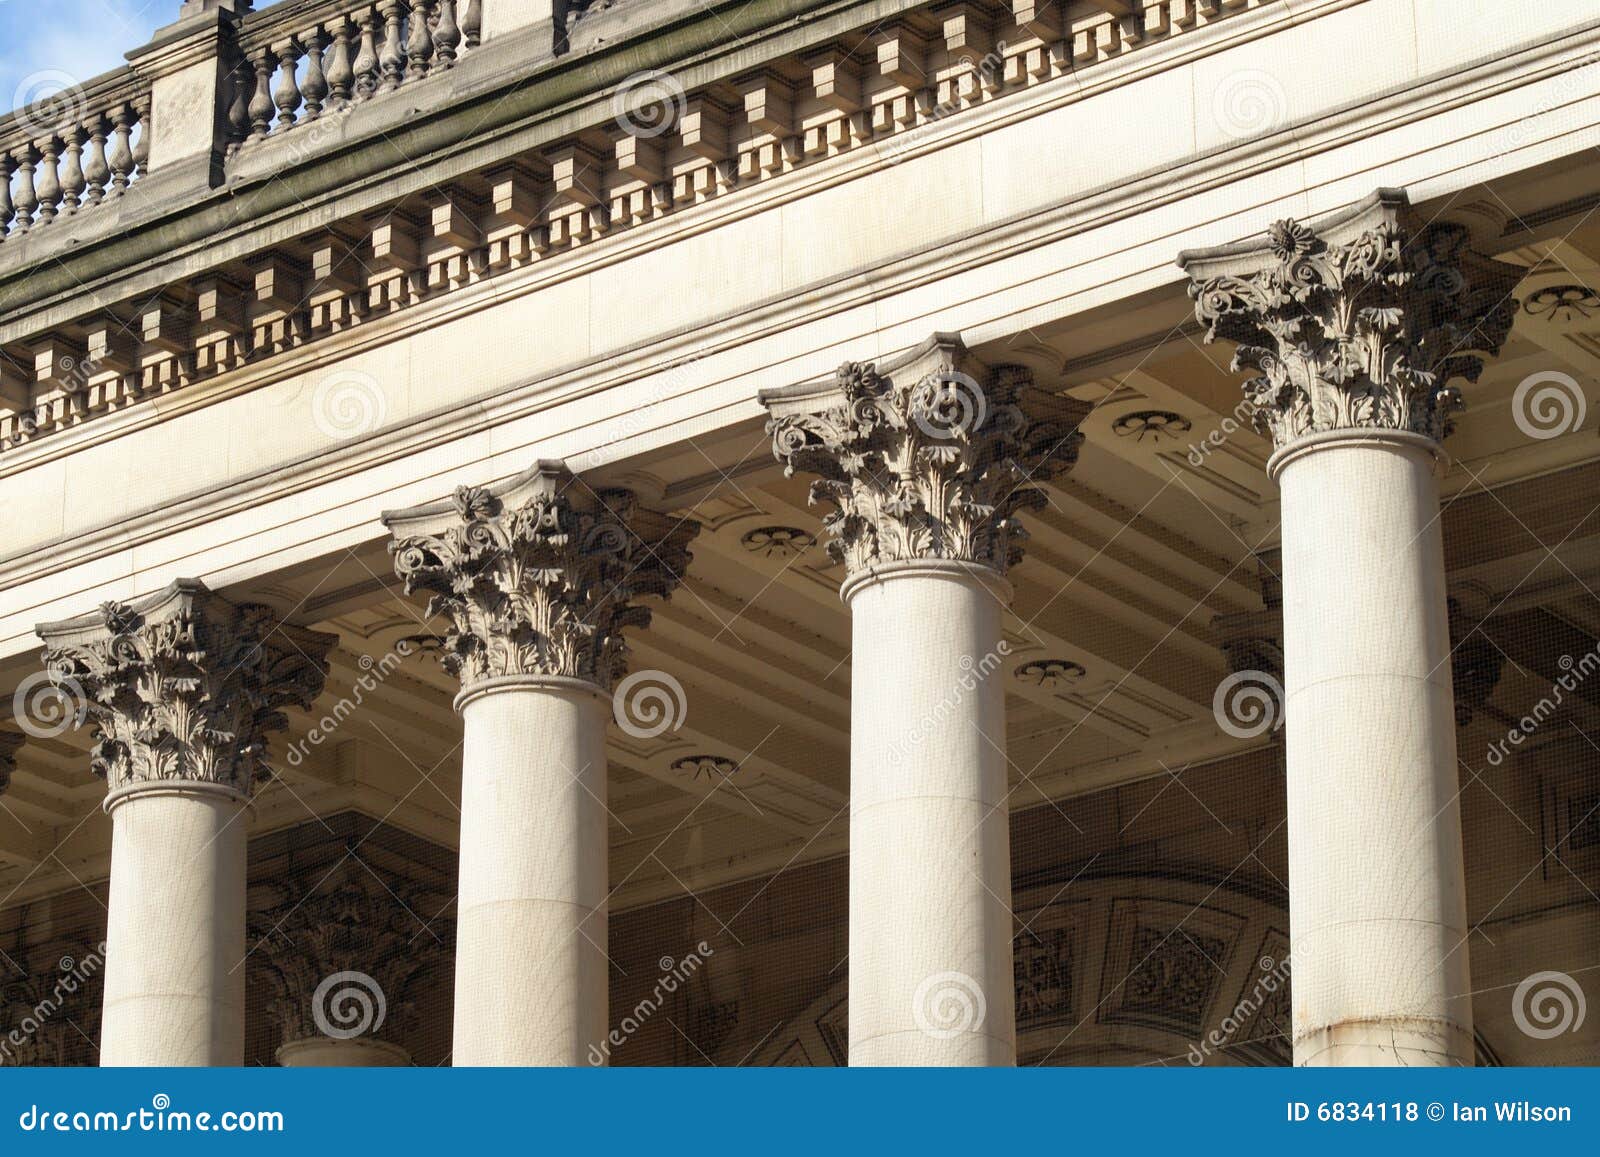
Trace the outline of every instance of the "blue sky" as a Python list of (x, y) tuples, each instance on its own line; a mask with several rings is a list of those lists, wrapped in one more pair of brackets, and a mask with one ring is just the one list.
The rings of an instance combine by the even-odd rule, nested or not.
[[(61, 73), (81, 81), (120, 65), (126, 51), (147, 41), (155, 27), (175, 21), (182, 0), (0, 0), (0, 111), (13, 109), (19, 96), (46, 83), (59, 92)], [(258, 0), (257, 9), (268, 6), (263, 0)]]

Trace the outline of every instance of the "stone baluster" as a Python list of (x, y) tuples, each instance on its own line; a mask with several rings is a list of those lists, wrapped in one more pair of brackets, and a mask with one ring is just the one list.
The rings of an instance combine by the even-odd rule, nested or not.
[(276, 59), (270, 49), (262, 48), (255, 62), (255, 88), (248, 109), (251, 124), (250, 141), (259, 141), (265, 139), (271, 131), (274, 107), (271, 91), (271, 78), (276, 66)]
[(11, 192), (11, 179), (15, 170), (12, 159), (8, 154), (0, 151), (0, 241), (6, 237), (15, 213)]
[(300, 53), (298, 43), (292, 38), (277, 45), (274, 50), (278, 60), (277, 82), (272, 96), (279, 115), (273, 132), (283, 132), (292, 128), (297, 122), (297, 112), (301, 106), (302, 96), (296, 77), (296, 69)]
[(313, 120), (321, 115), (325, 101), (331, 90), (325, 74), (323, 56), (326, 40), (320, 28), (315, 28), (303, 35), (302, 40), (307, 60), (306, 74), (299, 88), (304, 99), (304, 120)]
[(346, 17), (338, 17), (328, 25), (331, 44), (328, 56), (326, 75), (328, 87), (328, 107), (338, 111), (348, 106), (353, 98), (356, 74), (352, 65), (350, 36), (351, 23)]
[(1266, 468), (1281, 492), (1284, 671), (1294, 1057), (1296, 1065), (1429, 1066), (1474, 1064), (1472, 1002), (1456, 744), (1456, 712), (1438, 482), (1443, 442), (1461, 400), (1455, 378), (1474, 382), (1508, 335), (1517, 305), (1511, 295), (1524, 270), (1479, 253), (1465, 225), (1419, 217), (1399, 191), (1383, 190), (1363, 204), (1315, 226), (1279, 221), (1260, 245), (1233, 245), (1181, 257), (1206, 337), (1235, 343), (1237, 367), (1258, 372), (1244, 387), (1253, 412), (1276, 446)]
[(112, 114), (113, 128), (108, 162), (111, 172), (111, 196), (119, 196), (123, 194), (131, 181), (135, 163), (130, 142), (134, 113), (128, 104), (120, 104)]
[(194, 581), (181, 581), (133, 604), (108, 603), (88, 616), (38, 627), (51, 677), (76, 697), (96, 728), (90, 767), (106, 780), (112, 839), (101, 1063), (107, 1066), (239, 1065), (243, 1064), (247, 825), (243, 820), (254, 786), (269, 776), (267, 736), (285, 726), (284, 706), (308, 707), (325, 682), (327, 653), (338, 639), (282, 623), (266, 606), (234, 604)]
[(483, 20), (482, 0), (468, 0), (460, 22), (465, 45), (468, 49), (475, 48), (481, 43)]
[(139, 129), (138, 138), (132, 144), (132, 158), (136, 175), (141, 178), (149, 174), (151, 136), (151, 98), (146, 96), (137, 99), (134, 103), (134, 122)]
[(456, 705), (463, 718), (461, 827), (453, 1061), (458, 1065), (583, 1065), (605, 1038), (608, 1013), (606, 739), (613, 687), (627, 667), (623, 629), (648, 625), (649, 611), (636, 598), (667, 595), (683, 579), (696, 524), (642, 509), (626, 491), (591, 492), (558, 463), (543, 463), (501, 488), (462, 487), (449, 502), (385, 515), (397, 572), (410, 590), (428, 590), (434, 610), (450, 619), (445, 665), (462, 679)]
[(359, 48), (354, 62), (355, 80), (355, 100), (367, 100), (378, 90), (380, 79), (376, 26), (381, 18), (376, 9), (369, 6), (362, 9), (357, 18), (359, 29)]
[(377, 91), (381, 93), (391, 92), (399, 88), (403, 77), (406, 57), (401, 35), (403, 12), (403, 0), (380, 0), (379, 8), (384, 22), (384, 39), (379, 55), (381, 78)]
[(86, 190), (84, 199), (87, 205), (98, 205), (105, 196), (111, 174), (107, 158), (107, 121), (102, 115), (94, 114), (87, 118), (83, 126), (87, 135), (87, 146), (83, 162)]
[(1016, 1060), (1005, 708), (1007, 574), (1024, 554), (1019, 514), (1046, 505), (1039, 484), (1072, 468), (1083, 437), (1076, 430), (1090, 407), (1035, 386), (1020, 367), (985, 367), (952, 335), (939, 335), (883, 367), (847, 363), (832, 380), (762, 392), (776, 455), (790, 473), (813, 474), (812, 501), (828, 505), (829, 552), (846, 567), (841, 596), (850, 610), (852, 638), (850, 790), (849, 1061), (851, 1065), (1011, 1065)]
[(250, 105), (255, 86), (255, 68), (248, 59), (240, 58), (230, 71), (230, 97), (227, 113), (229, 143), (235, 147), (250, 138), (251, 132)]
[(434, 50), (433, 37), (429, 27), (430, 5), (427, 0), (411, 0), (411, 10), (408, 22), (407, 61), (405, 81), (410, 82), (425, 78), (429, 73)]
[(38, 199), (37, 224), (47, 224), (56, 217), (62, 193), (58, 170), (59, 140), (53, 135), (47, 135), (38, 142), (39, 160), (36, 178), (36, 191)]
[(85, 135), (81, 126), (71, 125), (64, 130), (63, 136), (64, 148), (60, 170), (61, 200), (61, 212), (68, 215), (76, 213), (82, 201), (82, 196), (86, 188), (86, 182), (82, 166), (82, 151)]
[(31, 144), (25, 144), (12, 154), (17, 167), (17, 185), (14, 196), (16, 215), (15, 232), (26, 233), (31, 229), (34, 212), (38, 208), (39, 202), (34, 183), (34, 165), (36, 154)]
[(433, 41), (439, 68), (448, 69), (454, 65), (462, 39), (461, 30), (456, 20), (455, 7), (455, 0), (438, 0), (437, 11), (437, 20), (433, 30)]

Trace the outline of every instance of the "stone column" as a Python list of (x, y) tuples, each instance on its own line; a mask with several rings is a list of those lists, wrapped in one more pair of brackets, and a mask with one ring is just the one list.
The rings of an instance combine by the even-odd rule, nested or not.
[(242, 1065), (247, 806), (254, 783), (268, 775), (267, 734), (285, 727), (282, 706), (309, 706), (324, 684), (327, 652), (337, 639), (282, 624), (266, 606), (232, 604), (197, 582), (180, 580), (161, 593), (131, 604), (108, 603), (92, 615), (39, 627), (47, 666), (61, 691), (79, 700), (96, 729), (91, 766), (109, 785), (105, 805), (113, 826), (101, 1060), (107, 1066)]
[(455, 921), (440, 914), (450, 902), (416, 882), (347, 858), (330, 869), (322, 863), (307, 865), (296, 879), (265, 882), (251, 913), (251, 974), (271, 995), (266, 1009), (283, 1034), (275, 1059), (284, 1067), (390, 1067), (411, 1065), (411, 1053), (397, 1040), (416, 1027), (415, 995), (423, 985), (441, 982), (449, 973)]
[(1313, 228), (1288, 220), (1273, 226), (1267, 241), (1182, 256), (1207, 336), (1239, 343), (1234, 366), (1259, 372), (1244, 388), (1259, 423), (1277, 446), (1268, 468), (1281, 490), (1287, 784), (1295, 1062), (1302, 1065), (1471, 1065), (1473, 1050), (1452, 670), (1437, 481), (1451, 413), (1461, 404), (1453, 379), (1477, 380), (1484, 352), (1496, 352), (1509, 331), (1519, 270), (1476, 254), (1465, 226), (1420, 221), (1399, 192), (1382, 191), (1354, 210)]
[(606, 734), (612, 688), (625, 669), (624, 627), (647, 625), (650, 613), (633, 602), (638, 596), (666, 596), (683, 576), (697, 524), (641, 509), (627, 491), (593, 491), (555, 462), (545, 462), (498, 489), (460, 488), (448, 502), (384, 516), (396, 539), (390, 546), (408, 592), (422, 588), (433, 595), (429, 613), (448, 616), (446, 665), (460, 677), (464, 740), (453, 1064), (579, 1066), (606, 1037), (608, 1024)]
[(1032, 387), (1024, 370), (984, 367), (953, 336), (939, 335), (884, 367), (848, 364), (832, 380), (764, 393), (777, 455), (789, 471), (818, 475), (811, 497), (834, 508), (825, 521), (833, 556), (846, 566), (842, 595), (853, 616), (849, 967), (849, 1058), (851, 1065), (1007, 1065), (1015, 1063), (1007, 761), (1003, 678), (1009, 668), (1002, 625), (1011, 590), (1005, 576), (1023, 553), (1017, 513), (1046, 501), (1033, 485), (1071, 467), (1081, 438), (1075, 429), (1087, 408)]

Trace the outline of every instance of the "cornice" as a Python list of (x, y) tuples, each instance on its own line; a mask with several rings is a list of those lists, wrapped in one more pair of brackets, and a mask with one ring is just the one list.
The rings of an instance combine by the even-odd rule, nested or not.
[[(420, 416), (404, 429), (386, 429), (345, 445), (340, 455), (313, 454), (205, 492), (0, 561), (0, 587), (8, 588), (353, 474), (621, 385), (677, 364), (688, 354), (717, 354), (782, 330), (1125, 219), (1137, 212), (1181, 201), (1368, 135), (1389, 130), (1570, 68), (1586, 50), (1565, 34), (1469, 69), (1451, 69), (1411, 89), (1228, 151), (1197, 158), (1186, 166), (1155, 170), (1040, 212), (1018, 214), (974, 235), (963, 252), (935, 245), (829, 284), (809, 286), (724, 319), (715, 345), (702, 345), (699, 332), (682, 331), (572, 365), (489, 399), (470, 399)], [(509, 297), (538, 291), (559, 279), (573, 277), (856, 177), (876, 167), (856, 150), (754, 189), (751, 199), (719, 199), (631, 230), (611, 244), (580, 249), (549, 265), (538, 265), (440, 298), (358, 330), (339, 354), (376, 346)], [(325, 362), (324, 350), (311, 347), (162, 399), (160, 413), (147, 403), (10, 452), (0, 459), (0, 479), (199, 406), (208, 405)], [(948, 119), (905, 158), (942, 149), (1002, 125), (1102, 91), (1103, 85), (1024, 93), (1015, 106), (1002, 100)], [(1174, 43), (1165, 65), (1180, 64), (1245, 39), (1246, 29), (1224, 21), (1209, 32)], [(1164, 256), (1151, 259), (1135, 279), (1176, 284), (1182, 277)], [(1332, 0), (1297, 14), (1301, 21), (1365, 0)], [(761, 414), (752, 398), (736, 420), (755, 423)], [(1255, 20), (1246, 33), (1251, 38), (1270, 34), (1276, 26)], [(381, 537), (375, 524), (365, 538)], [(1577, 32), (1600, 28), (1598, 20)]]
[(10, 316), (0, 326), (0, 343), (20, 340), (80, 316), (84, 298), (114, 301), (145, 294), (193, 275), (199, 254), (207, 267), (247, 257), (301, 236), (308, 217), (324, 222), (352, 218), (615, 119), (611, 89), (638, 71), (669, 68), (687, 85), (701, 85), (747, 72), (754, 63), (803, 51), (807, 46), (919, 7), (919, 0), (718, 0), (655, 0), (644, 10), (652, 21), (640, 28), (640, 10), (623, 5), (594, 13), (579, 23), (571, 51), (559, 58), (533, 47), (548, 26), (537, 26), (486, 42), (456, 69), (416, 82), (409, 99), (372, 101), (350, 112), (332, 146), (304, 154), (292, 134), (238, 155), (223, 186), (206, 191), (165, 189), (154, 173), (142, 190), (152, 210), (84, 219), (77, 234), (52, 241), (41, 231), (0, 255), (0, 304)]

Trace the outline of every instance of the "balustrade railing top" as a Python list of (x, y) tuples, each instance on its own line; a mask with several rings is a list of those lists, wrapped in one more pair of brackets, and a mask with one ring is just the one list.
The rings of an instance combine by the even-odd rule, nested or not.
[[(216, 89), (226, 133), (216, 148), (226, 154), (325, 118), (449, 69), (482, 42), (484, 0), (289, 0), (255, 12), (247, 0), (233, 0), (232, 5), (183, 7), (181, 15), (216, 20), (217, 34), (208, 44), (221, 80)], [(46, 93), (0, 118), (0, 243), (115, 199), (150, 171), (154, 89), (164, 66), (158, 55), (78, 84), (64, 74), (51, 73)], [(507, 28), (527, 21), (520, 17), (502, 21)], [(534, 10), (531, 0), (498, 0), (502, 4), (524, 3)]]
[(47, 93), (0, 118), (0, 238), (40, 228), (118, 197), (148, 170), (151, 84), (126, 65), (81, 85), (61, 85), (52, 81)]
[(239, 63), (232, 73), (227, 117), (233, 146), (246, 145), (318, 120), (453, 67), (461, 55), (479, 46), (483, 27), (483, 0), (293, 0), (243, 18), (238, 29)]

